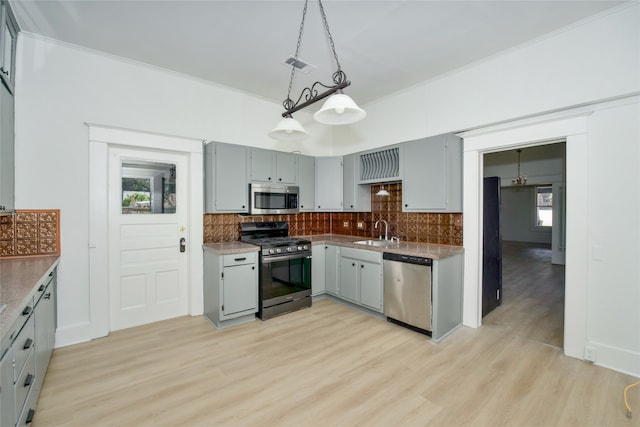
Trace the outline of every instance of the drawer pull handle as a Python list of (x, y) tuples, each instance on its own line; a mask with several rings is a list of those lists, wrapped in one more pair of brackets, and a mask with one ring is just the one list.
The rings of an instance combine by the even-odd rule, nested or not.
[(24, 387), (28, 387), (30, 386), (32, 382), (34, 377), (31, 373), (27, 374), (26, 379), (25, 377)]
[(240, 258), (236, 258), (233, 260), (238, 262), (241, 261), (245, 261), (246, 259), (246, 257), (242, 257)]
[(24, 316), (31, 314), (32, 308), (33, 307), (27, 306), (23, 309), (22, 314)]
[(51, 297), (51, 292), (49, 292), (42, 297), (45, 299), (50, 299)]
[(28, 338), (25, 342), (23, 348), (23, 350), (27, 350), (27, 349), (31, 348), (32, 344), (33, 344), (33, 340), (30, 338)]
[(41, 284), (39, 288), (38, 287), (38, 292), (40, 292), (44, 291), (45, 287), (44, 284)]
[(30, 408), (26, 419), (25, 422), (25, 424), (29, 424), (32, 423), (35, 412), (35, 410)]

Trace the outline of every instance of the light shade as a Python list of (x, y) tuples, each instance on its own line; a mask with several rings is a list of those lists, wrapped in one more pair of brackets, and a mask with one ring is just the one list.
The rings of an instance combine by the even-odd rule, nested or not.
[(321, 109), (314, 114), (314, 119), (321, 123), (329, 125), (339, 125), (355, 123), (365, 118), (367, 113), (362, 109), (348, 96), (342, 93), (335, 93), (327, 99)]
[(267, 134), (272, 138), (281, 141), (299, 141), (307, 138), (309, 134), (298, 121), (290, 117), (286, 117), (279, 121), (275, 128)]
[(380, 190), (376, 193), (376, 196), (390, 196), (390, 193), (386, 190), (384, 189), (384, 185), (382, 185)]

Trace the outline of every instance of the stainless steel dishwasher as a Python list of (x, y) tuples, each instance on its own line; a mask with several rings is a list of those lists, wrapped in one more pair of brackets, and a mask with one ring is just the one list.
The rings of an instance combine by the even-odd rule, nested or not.
[(384, 314), (388, 320), (410, 328), (417, 331), (431, 335), (432, 327), (432, 259), (391, 253), (383, 253), (384, 301)]

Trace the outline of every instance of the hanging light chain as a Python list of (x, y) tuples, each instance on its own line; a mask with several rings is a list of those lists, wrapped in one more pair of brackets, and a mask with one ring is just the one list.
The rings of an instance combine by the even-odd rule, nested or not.
[(338, 71), (341, 71), (341, 66), (339, 62), (337, 54), (335, 49), (335, 45), (331, 34), (325, 12), (323, 6), (322, 1), (318, 0), (319, 6), (321, 13), (322, 18), (325, 28), (326, 32), (328, 36), (333, 55), (336, 62), (337, 67)]
[[(305, 0), (303, 11), (302, 18), (300, 26), (296, 49), (294, 59), (297, 62), (304, 26), (308, 3), (308, 0)], [(290, 98), (295, 71), (295, 67), (292, 63), (291, 70), (290, 81), (289, 83), (287, 97), (283, 103), (285, 110), (288, 110), (294, 106), (294, 102)]]

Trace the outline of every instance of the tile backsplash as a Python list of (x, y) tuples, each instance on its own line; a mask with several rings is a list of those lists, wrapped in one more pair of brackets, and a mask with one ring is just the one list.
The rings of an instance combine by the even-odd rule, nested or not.
[(60, 210), (16, 210), (15, 215), (0, 216), (0, 257), (14, 257), (48, 255), (60, 255)]
[(377, 238), (380, 233), (384, 234), (384, 225), (380, 224), (378, 230), (374, 229), (375, 222), (381, 218), (389, 223), (389, 235), (398, 237), (403, 241), (463, 246), (462, 213), (402, 213), (402, 183), (384, 184), (384, 188), (391, 194), (387, 197), (375, 196), (381, 185), (371, 185), (372, 211), (363, 213), (346, 213), (342, 212), (324, 213), (301, 213), (293, 215), (278, 215), (250, 216), (235, 214), (204, 214), (204, 243), (209, 243), (235, 241), (239, 239), (239, 224), (244, 222), (267, 221), (289, 221), (289, 235), (304, 236), (333, 233), (338, 234)]

